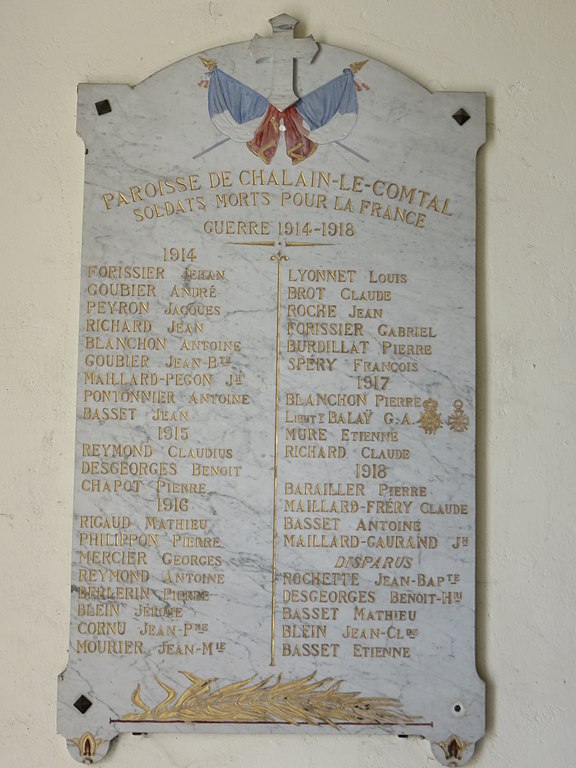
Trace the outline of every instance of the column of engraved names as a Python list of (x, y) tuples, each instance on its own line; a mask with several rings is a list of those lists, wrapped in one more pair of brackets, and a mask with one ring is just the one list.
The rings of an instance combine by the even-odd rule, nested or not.
[[(319, 472), (311, 471), (309, 481), (284, 484), (283, 546), (318, 553), (324, 565), (326, 552), (334, 553), (329, 569), (283, 572), (283, 654), (290, 656), (348, 655), (364, 659), (385, 657), (393, 659), (411, 658), (420, 632), (417, 607), (422, 604), (446, 606), (458, 602), (462, 596), (449, 590), (424, 591), (424, 586), (438, 588), (458, 581), (458, 574), (429, 575), (421, 564), (442, 542), (423, 514), (430, 510), (427, 487), (417, 481), (397, 481), (394, 477), (418, 477), (406, 436), (409, 429), (416, 429), (423, 399), (417, 387), (420, 358), (433, 356), (434, 328), (427, 326), (391, 324), (386, 319), (399, 313), (388, 310), (409, 280), (408, 274), (373, 270), (290, 270), (287, 292), (286, 347), (288, 368), (297, 371), (320, 371), (328, 392), (310, 391), (304, 388), (285, 394), (286, 457), (291, 459), (333, 461), (340, 465), (339, 482), (317, 482)], [(347, 391), (341, 391), (341, 381), (352, 382)], [(313, 638), (304, 642), (294, 638)]]
[(171, 277), (162, 301), (162, 317), (170, 340), (168, 357), (164, 362), (163, 375), (175, 394), (174, 407), (158, 408), (152, 417), (155, 427), (154, 437), (163, 450), (179, 467), (179, 477), (163, 479), (157, 483), (155, 512), (146, 518), (146, 527), (158, 532), (165, 542), (159, 569), (161, 573), (160, 598), (178, 620), (163, 615), (163, 607), (149, 608), (140, 633), (150, 637), (158, 655), (211, 655), (225, 652), (225, 641), (215, 634), (206, 616), (207, 605), (226, 588), (225, 559), (223, 553), (222, 522), (218, 517), (209, 516), (205, 501), (225, 477), (229, 483), (239, 476), (242, 467), (234, 463), (232, 450), (198, 436), (199, 408), (241, 402), (247, 395), (237, 394), (224, 397), (220, 394), (242, 344), (241, 340), (220, 338), (217, 322), (222, 316), (228, 302), (226, 269), (211, 269), (194, 247), (165, 247), (163, 259), (168, 263)]
[(165, 278), (165, 269), (152, 264), (128, 266), (89, 264), (84, 269), (86, 299), (81, 320), (81, 353), (79, 399), (81, 443), (77, 457), (81, 498), (78, 537), (76, 652), (82, 654), (142, 654), (144, 643), (129, 630), (130, 614), (134, 606), (150, 597), (150, 547), (155, 545), (155, 538), (142, 532), (138, 521), (122, 502), (142, 495), (147, 477), (153, 472), (159, 475), (168, 471), (167, 463), (158, 458), (148, 441), (134, 440), (135, 428), (144, 402), (169, 402), (172, 394), (160, 386), (151, 365), (152, 356), (166, 345), (166, 339), (151, 320), (159, 286)]
[[(287, 271), (284, 353), (291, 383), (296, 382), (294, 389), (284, 391), (284, 431), (283, 458), (295, 466), (294, 479), (284, 481), (281, 499), (282, 508), (281, 545), (286, 566), (282, 572), (282, 657), (333, 658), (341, 656), (340, 627), (343, 604), (348, 601), (363, 603), (371, 598), (367, 590), (361, 589), (357, 573), (334, 570), (328, 561), (334, 551), (346, 551), (356, 540), (346, 519), (356, 516), (365, 484), (343, 477), (339, 471), (326, 473), (327, 466), (346, 466), (348, 450), (335, 436), (333, 426), (349, 408), (363, 407), (368, 399), (362, 394), (338, 391), (342, 360), (354, 354), (366, 354), (370, 343), (363, 333), (363, 323), (342, 317), (338, 299), (330, 293), (334, 287), (348, 285), (355, 280), (355, 271), (342, 269), (327, 270), (290, 267)], [(334, 474), (344, 481), (335, 483), (328, 478)], [(310, 387), (311, 374), (320, 387)]]
[[(118, 508), (114, 499), (126, 499), (127, 515), (83, 515), (80, 519), (80, 564), (98, 567), (80, 568), (78, 616), (105, 616), (114, 620), (79, 622), (79, 651), (85, 653), (144, 653), (151, 647), (159, 653), (211, 653), (224, 648), (218, 638), (209, 638), (209, 628), (205, 622), (188, 621), (194, 605), (210, 599), (211, 591), (224, 581), (219, 537), (202, 513), (200, 501), (215, 480), (208, 479), (217, 472), (234, 472), (220, 457), (228, 458), (223, 450), (189, 443), (189, 400), (212, 392), (241, 342), (210, 338), (209, 318), (218, 308), (205, 300), (216, 296), (215, 280), (225, 281), (224, 273), (194, 267), (197, 259), (194, 248), (165, 248), (161, 266), (88, 266), (88, 297), (127, 296), (140, 301), (120, 302), (87, 299), (86, 312), (84, 418), (91, 421), (90, 433), (108, 434), (107, 423), (125, 422), (122, 429), (113, 429), (114, 439), (82, 443), (82, 491), (106, 500), (100, 509)], [(151, 574), (161, 573), (162, 584), (151, 586)], [(211, 354), (226, 348), (228, 355)], [(220, 377), (206, 371), (220, 369)], [(147, 439), (133, 440), (135, 434)]]

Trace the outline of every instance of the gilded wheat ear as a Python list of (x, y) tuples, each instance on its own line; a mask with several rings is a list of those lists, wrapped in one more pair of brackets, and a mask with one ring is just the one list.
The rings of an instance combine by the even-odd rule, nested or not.
[(358, 692), (341, 690), (342, 681), (329, 678), (316, 680), (314, 674), (291, 681), (284, 681), (280, 674), (276, 679), (269, 677), (256, 682), (256, 676), (212, 690), (213, 679), (204, 680), (190, 673), (182, 672), (192, 683), (178, 698), (175, 689), (157, 679), (158, 683), (167, 695), (159, 704), (152, 708), (145, 704), (141, 697), (141, 686), (137, 686), (132, 696), (132, 702), (142, 712), (131, 712), (121, 718), (128, 721), (151, 720), (162, 722), (177, 720), (187, 722), (264, 722), (337, 726), (346, 723), (366, 723), (386, 725), (398, 725), (413, 722), (419, 718), (405, 715), (398, 699), (387, 697), (364, 697)]

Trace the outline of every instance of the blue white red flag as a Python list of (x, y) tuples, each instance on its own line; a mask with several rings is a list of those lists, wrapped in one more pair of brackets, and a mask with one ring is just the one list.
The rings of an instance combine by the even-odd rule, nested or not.
[(255, 91), (216, 67), (210, 73), (210, 81), (208, 93), (208, 108), (210, 117), (215, 125), (223, 134), (236, 141), (247, 141), (252, 138), (269, 106), (267, 99)]
[(208, 99), (209, 115), (217, 128), (225, 135), (233, 140), (246, 142), (249, 149), (266, 163), (271, 163), (284, 133), (286, 152), (296, 164), (310, 156), (319, 145), (341, 140), (351, 132), (357, 120), (358, 102), (353, 71), (347, 67), (342, 74), (303, 97), (282, 112), (269, 103), (267, 99), (253, 89), (215, 67), (210, 72)]

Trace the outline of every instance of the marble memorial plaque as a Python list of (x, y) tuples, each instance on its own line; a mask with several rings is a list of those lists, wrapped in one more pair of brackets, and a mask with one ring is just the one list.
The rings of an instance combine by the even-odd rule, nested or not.
[(78, 376), (70, 657), (59, 684), (59, 727), (75, 760), (91, 764), (103, 759), (114, 736), (125, 732), (322, 733), (421, 735), (442, 765), (464, 765), (484, 731), (484, 687), (475, 670), (475, 157), (485, 135), (485, 97), (481, 93), (430, 92), (390, 67), (357, 53), (293, 36), (296, 20), (284, 14), (271, 20), (273, 34), (191, 55), (135, 86), (84, 84), (79, 87), (78, 131), (86, 147)]

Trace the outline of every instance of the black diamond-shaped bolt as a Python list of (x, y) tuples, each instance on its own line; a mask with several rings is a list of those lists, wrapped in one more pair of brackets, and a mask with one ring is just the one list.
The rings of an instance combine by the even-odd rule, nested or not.
[(85, 714), (93, 704), (88, 698), (82, 695), (74, 702), (74, 706), (81, 714)]
[(112, 110), (109, 100), (106, 99), (95, 103), (95, 105), (98, 115), (103, 115), (111, 112)]
[(457, 112), (452, 115), (453, 119), (461, 126), (465, 124), (470, 118), (470, 115), (461, 107)]

